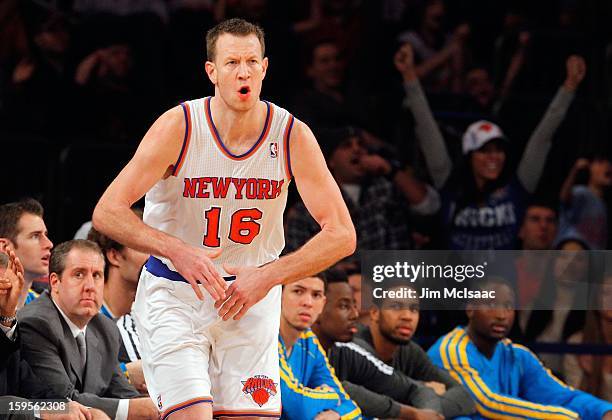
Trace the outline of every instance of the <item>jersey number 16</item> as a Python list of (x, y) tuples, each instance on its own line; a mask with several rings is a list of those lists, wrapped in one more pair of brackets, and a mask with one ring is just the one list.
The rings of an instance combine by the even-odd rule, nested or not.
[[(228, 238), (235, 243), (244, 244), (250, 244), (260, 232), (261, 226), (257, 221), (261, 219), (263, 214), (258, 208), (250, 208), (248, 209), (240, 209), (233, 213), (231, 217), (230, 228)], [(219, 227), (219, 223), (221, 215), (221, 207), (212, 207), (204, 213), (207, 222), (207, 226), (203, 241), (203, 245), (210, 247), (220, 247)]]

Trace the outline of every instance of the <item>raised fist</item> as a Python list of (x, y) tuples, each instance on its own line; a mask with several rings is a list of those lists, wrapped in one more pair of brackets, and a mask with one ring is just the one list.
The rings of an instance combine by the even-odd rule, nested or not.
[(567, 71), (566, 79), (564, 85), (569, 90), (576, 90), (584, 78), (586, 71), (586, 67), (585, 60), (581, 56), (575, 55), (570, 55), (566, 61), (566, 73)]

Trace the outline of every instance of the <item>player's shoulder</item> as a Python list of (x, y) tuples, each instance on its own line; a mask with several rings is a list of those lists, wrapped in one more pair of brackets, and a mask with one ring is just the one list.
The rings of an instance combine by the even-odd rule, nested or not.
[(315, 333), (309, 328), (308, 329), (302, 332), (299, 337), (299, 340), (305, 343), (316, 345), (320, 342), (319, 341)]
[(527, 347), (521, 344), (514, 342), (507, 338), (500, 341), (500, 344), (504, 346), (507, 349), (512, 351), (520, 357), (527, 358), (531, 358), (539, 360), (537, 356)]

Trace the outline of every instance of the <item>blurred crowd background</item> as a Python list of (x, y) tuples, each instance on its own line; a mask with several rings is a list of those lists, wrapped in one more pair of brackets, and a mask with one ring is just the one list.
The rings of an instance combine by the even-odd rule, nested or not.
[[(365, 0), (169, 0), (125, 1), (84, 0), (4, 0), (0, 5), (0, 134), (5, 152), (5, 171), (1, 186), (3, 203), (27, 196), (39, 199), (45, 207), (47, 226), (56, 241), (71, 238), (80, 225), (89, 219), (97, 198), (118, 170), (126, 163), (148, 127), (160, 113), (184, 100), (214, 93), (204, 71), (206, 30), (222, 19), (239, 16), (260, 24), (266, 32), (266, 55), (271, 59), (262, 97), (286, 108), (310, 125), (324, 148), (355, 132), (368, 144), (391, 145), (394, 155), (426, 182), (429, 175), (414, 135), (414, 116), (402, 104), (405, 95), (401, 75), (394, 64), (394, 56), (404, 42), (412, 44), (419, 78), (453, 161), (461, 157), (461, 137), (468, 124), (484, 118), (498, 123), (510, 141), (510, 165), (516, 164), (529, 137), (566, 75), (565, 60), (574, 53), (585, 58), (587, 75), (560, 127), (556, 130), (553, 145), (535, 196), (557, 201), (561, 185), (578, 158), (608, 153), (612, 104), (612, 3), (602, 0), (485, 1)], [(442, 248), (445, 240), (435, 241), (435, 222), (410, 223), (409, 233), (425, 236), (429, 247)]]

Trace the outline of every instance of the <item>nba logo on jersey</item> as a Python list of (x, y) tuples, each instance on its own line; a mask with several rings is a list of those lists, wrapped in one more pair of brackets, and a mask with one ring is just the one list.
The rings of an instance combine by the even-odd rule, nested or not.
[(272, 143), (270, 143), (270, 157), (273, 158), (277, 158), (278, 156), (278, 143), (274, 142)]
[(162, 410), (163, 405), (162, 402), (161, 394), (158, 394), (157, 401), (158, 409), (161, 410)]

